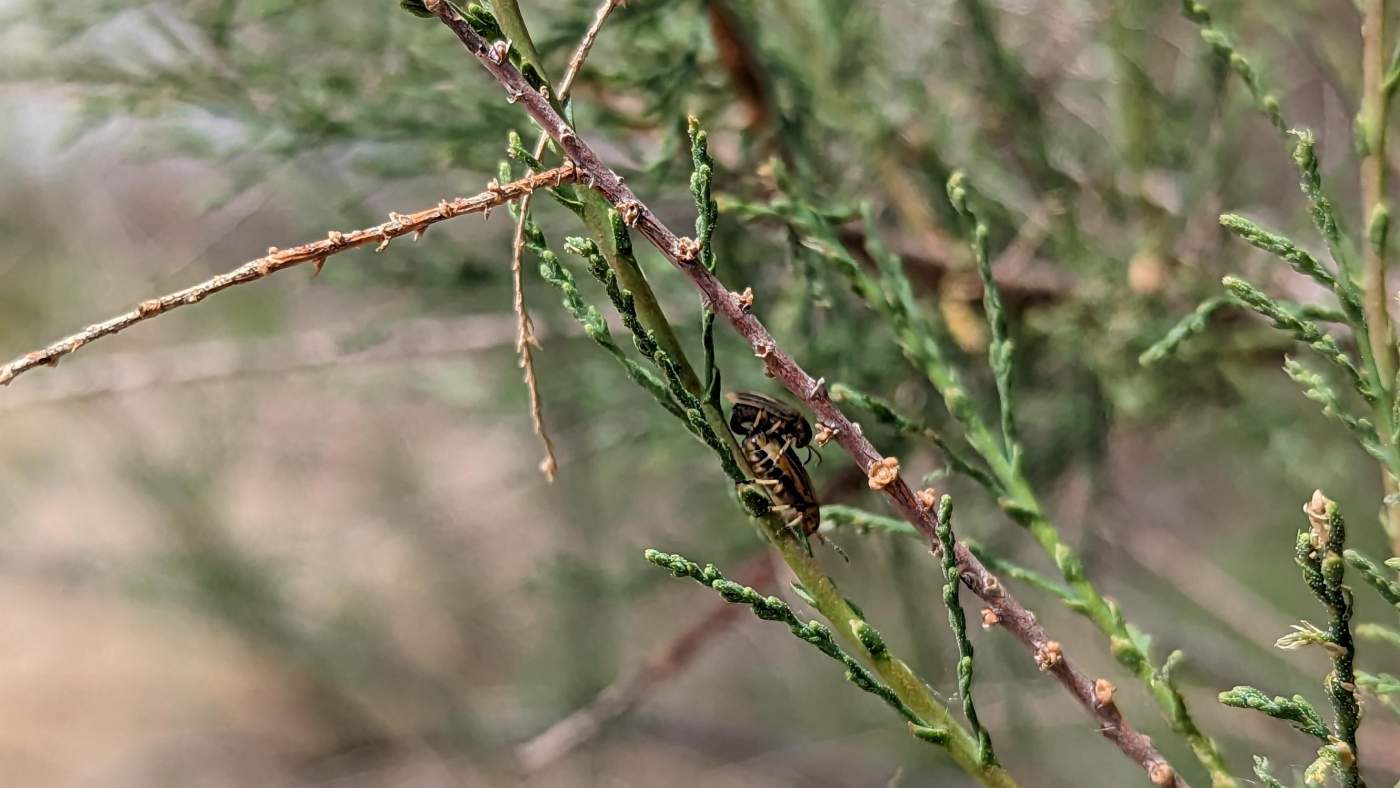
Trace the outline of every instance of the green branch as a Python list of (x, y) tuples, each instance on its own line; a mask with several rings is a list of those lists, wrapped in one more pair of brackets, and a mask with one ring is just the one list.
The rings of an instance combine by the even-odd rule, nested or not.
[[(846, 668), (846, 678), (859, 688), (879, 698), (902, 716), (913, 726), (940, 731), (938, 735), (946, 745), (949, 735), (946, 729), (933, 728), (878, 678), (840, 647), (829, 628), (816, 621), (802, 623), (787, 604), (777, 597), (765, 597), (752, 588), (729, 580), (712, 564), (702, 567), (682, 556), (649, 549), (644, 554), (648, 561), (671, 572), (675, 577), (688, 577), (714, 590), (729, 603), (748, 605), (756, 617), (768, 621), (777, 621), (787, 624), (792, 633)], [(882, 652), (886, 650), (877, 635), (866, 635), (871, 641), (870, 652)], [(866, 632), (874, 632), (866, 625)]]

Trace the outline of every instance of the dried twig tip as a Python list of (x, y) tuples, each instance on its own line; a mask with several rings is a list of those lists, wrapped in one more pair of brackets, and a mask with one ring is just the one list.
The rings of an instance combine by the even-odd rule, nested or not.
[(868, 473), (868, 483), (870, 488), (874, 490), (881, 490), (898, 479), (900, 468), (899, 458), (888, 456), (881, 459), (872, 464)]
[(1042, 671), (1046, 671), (1060, 664), (1063, 659), (1062, 646), (1056, 641), (1048, 641), (1036, 650), (1035, 659), (1038, 668)]
[(1311, 529), (1310, 541), (1314, 549), (1323, 549), (1327, 544), (1330, 538), (1329, 507), (1336, 505), (1319, 490), (1315, 490), (1310, 500), (1304, 507), (1304, 511), (1309, 521)]

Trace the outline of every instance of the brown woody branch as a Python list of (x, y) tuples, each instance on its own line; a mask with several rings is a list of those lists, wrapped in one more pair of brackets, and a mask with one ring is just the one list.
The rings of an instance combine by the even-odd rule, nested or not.
[(354, 248), (376, 243), (376, 251), (382, 251), (393, 239), (409, 234), (419, 236), (433, 224), (467, 214), (486, 214), (493, 208), (522, 197), (537, 189), (574, 181), (579, 175), (571, 162), (562, 166), (504, 184), (491, 183), (486, 191), (475, 196), (441, 201), (436, 207), (409, 214), (391, 213), (389, 221), (372, 227), (348, 232), (330, 231), (325, 239), (286, 249), (269, 248), (266, 255), (191, 287), (141, 302), (133, 310), (95, 324), (45, 347), (23, 355), (0, 367), (0, 385), (7, 385), (17, 376), (40, 366), (55, 366), (61, 358), (100, 338), (120, 332), (137, 324), (180, 307), (198, 303), (208, 296), (230, 287), (255, 281), (281, 270), (305, 263), (313, 263), (318, 274), (327, 257)]
[[(696, 286), (707, 302), (745, 338), (765, 365), (765, 373), (778, 381), (817, 415), (819, 422), (872, 480), (871, 486), (883, 491), (895, 506), (938, 550), (933, 511), (920, 503), (904, 480), (898, 477), (898, 460), (882, 456), (851, 420), (831, 401), (823, 379), (813, 379), (775, 340), (739, 294), (730, 290), (698, 261), (698, 243), (674, 234), (593, 151), (554, 109), (547, 97), (531, 88), (517, 69), (444, 1), (428, 0), (427, 5), (504, 88), (510, 101), (522, 105), (541, 128), (560, 146), (578, 168), (580, 181), (597, 190), (638, 231)], [(1112, 700), (1112, 685), (1104, 680), (1094, 681), (1068, 664), (1058, 643), (1050, 639), (1038, 622), (960, 542), (956, 553), (963, 583), (989, 606), (983, 621), (1003, 626), (1032, 652), (1041, 670), (1051, 672), (1094, 718), (1101, 733), (1144, 770), (1156, 786), (1186, 786), (1149, 738), (1128, 725)]]

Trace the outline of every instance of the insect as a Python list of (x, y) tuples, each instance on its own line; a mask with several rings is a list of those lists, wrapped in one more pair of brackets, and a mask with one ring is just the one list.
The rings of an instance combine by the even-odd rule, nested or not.
[[(818, 532), (820, 524), (820, 509), (811, 480), (795, 449), (807, 447), (813, 436), (809, 423), (799, 412), (771, 398), (750, 392), (729, 394), (728, 398), (733, 404), (729, 425), (742, 439), (742, 449), (758, 483), (766, 488), (776, 504), (775, 511), (792, 512), (794, 517), (786, 524), (806, 542), (814, 535), (821, 541), (827, 542)], [(845, 553), (836, 548), (844, 558)]]
[(742, 447), (758, 483), (766, 487), (781, 511), (792, 511), (795, 516), (788, 525), (800, 531), (806, 537), (815, 533), (820, 523), (819, 508), (810, 478), (787, 438), (779, 439), (760, 432), (743, 437)]
[(729, 425), (735, 433), (743, 437), (758, 434), (790, 440), (793, 448), (808, 448), (809, 452), (813, 434), (810, 424), (800, 412), (773, 398), (753, 392), (735, 392), (727, 395), (727, 399), (733, 404)]

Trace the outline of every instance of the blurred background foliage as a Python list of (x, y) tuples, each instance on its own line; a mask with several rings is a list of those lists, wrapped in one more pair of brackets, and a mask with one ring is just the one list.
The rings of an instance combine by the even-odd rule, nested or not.
[[(710, 597), (658, 577), (640, 556), (650, 545), (738, 567), (763, 546), (726, 501), (727, 484), (692, 441), (576, 332), (531, 270), (526, 294), (545, 341), (537, 358), (547, 423), (561, 450), (559, 481), (545, 484), (511, 345), (509, 221), (503, 212), (436, 227), (420, 241), (338, 256), (315, 281), (295, 271), (153, 322), (16, 383), (0, 395), (3, 637), (0, 652), (0, 770), (20, 785), (652, 785), (681, 773), (695, 785), (943, 785), (965, 779), (784, 633), (738, 617), (696, 664), (649, 691), (637, 709), (561, 760), (522, 775), (512, 748), (581, 705), (703, 614)], [(1187, 652), (1178, 674), (1199, 723), (1221, 741), (1242, 773), (1250, 752), (1295, 765), (1300, 744), (1268, 721), (1217, 706), (1215, 692), (1239, 684), (1314, 688), (1327, 663), (1318, 653), (1284, 658), (1271, 643), (1312, 604), (1290, 561), (1302, 503), (1320, 487), (1350, 512), (1352, 545), (1386, 556), (1376, 466), (1287, 382), (1279, 368), (1288, 345), (1258, 321), (1226, 312), (1174, 359), (1143, 369), (1137, 357), (1231, 272), (1298, 301), (1316, 297), (1315, 286), (1222, 234), (1215, 217), (1235, 210), (1300, 239), (1314, 238), (1287, 152), (1173, 3), (1012, 0), (914, 2), (633, 0), (611, 18), (574, 91), (578, 127), (674, 227), (691, 223), (685, 116), (703, 119), (717, 163), (719, 275), (732, 286), (753, 286), (757, 313), (807, 369), (882, 395), (940, 424), (938, 400), (826, 261), (835, 247), (862, 254), (861, 204), (969, 359), (986, 352), (978, 282), (943, 187), (952, 168), (968, 169), (978, 184), (1017, 333), (1026, 464), (1102, 588), (1122, 601), (1161, 649)], [(10, 355), (279, 247), (480, 191), (504, 155), (507, 131), (535, 134), (451, 36), (387, 3), (262, 0), (0, 2), (0, 337)], [(1351, 128), (1359, 87), (1357, 10), (1345, 0), (1214, 4), (1295, 118), (1318, 132), (1325, 174), (1343, 213), (1360, 227)], [(980, 709), (1006, 766), (1030, 785), (1130, 784), (1142, 779), (1007, 637), (978, 637)], [(938, 567), (913, 542), (845, 535), (850, 564), (822, 559), (942, 696), (956, 692), (956, 648), (943, 626)], [(974, 485), (942, 479), (959, 500), (959, 533), (1026, 565), (1047, 561)], [(594, 12), (592, 1), (525, 4), (546, 67), (557, 76)], [(1020, 593), (1091, 675), (1118, 675), (1098, 633), (1055, 601)], [(824, 500), (879, 508), (858, 470), (833, 450), (813, 473)], [(1374, 709), (1363, 736), (1376, 777), (1400, 780), (1400, 724)], [(1135, 685), (1118, 702), (1195, 782), (1204, 779)], [(742, 342), (719, 329), (726, 388), (774, 391)], [(651, 249), (638, 251), (672, 316), (694, 311), (694, 292)], [(943, 467), (928, 449), (872, 424), (867, 432), (915, 478)], [(535, 213), (553, 240), (578, 231), (571, 218), (541, 199)], [(1358, 594), (1359, 620), (1386, 618), (1376, 598)], [(699, 320), (677, 326), (698, 354)]]

